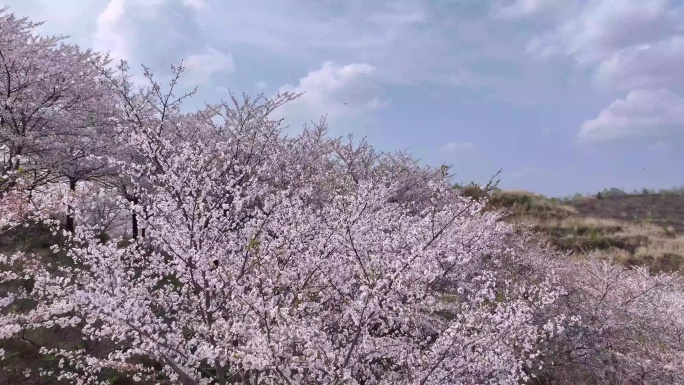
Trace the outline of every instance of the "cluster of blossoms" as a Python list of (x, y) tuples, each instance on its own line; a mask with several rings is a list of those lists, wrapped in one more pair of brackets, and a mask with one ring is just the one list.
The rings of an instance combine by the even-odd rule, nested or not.
[[(104, 368), (117, 369), (139, 382), (188, 384), (510, 384), (550, 378), (577, 384), (578, 376), (601, 381), (624, 379), (641, 383), (684, 383), (681, 336), (684, 324), (684, 285), (678, 275), (651, 276), (644, 269), (628, 270), (604, 261), (573, 262), (534, 239), (530, 232), (501, 222), (502, 213), (485, 211), (484, 202), (472, 201), (450, 187), (442, 170), (420, 166), (408, 154), (380, 154), (364, 141), (358, 144), (328, 137), (325, 120), (294, 138), (283, 137), (280, 122), (269, 118), (273, 110), (299, 96), (288, 94), (209, 105), (194, 113), (180, 112), (187, 95), (173, 96), (182, 67), (173, 67), (174, 77), (166, 94), (146, 70), (151, 87), (134, 90), (124, 62), (118, 72), (108, 69), (106, 57), (30, 37), (34, 24), (0, 13), (0, 63), (7, 71), (0, 75), (0, 101), (8, 106), (2, 114), (2, 144), (16, 153), (35, 140), (24, 183), (15, 177), (22, 164), (15, 155), (6, 165), (2, 207), (18, 224), (28, 216), (56, 224), (45, 213), (67, 213), (62, 242), (53, 251), (65, 251), (71, 264), (23, 253), (3, 257), (3, 282), (30, 278), (33, 287), (0, 297), (0, 306), (9, 307), (16, 299), (31, 298), (36, 306), (27, 312), (4, 312), (0, 319), (0, 338), (8, 339), (29, 328), (78, 328), (86, 341), (107, 343), (107, 353), (85, 349), (42, 349), (40, 353), (60, 356), (59, 365), (35, 375), (52, 376), (79, 384), (101, 383)], [(15, 66), (19, 56), (33, 53), (38, 58), (26, 87), (6, 92), (14, 78), (30, 72)], [(130, 218), (133, 238), (100, 236), (123, 216)], [(74, 79), (47, 106), (39, 105), (37, 90), (58, 89), (63, 79)], [(29, 106), (39, 112), (35, 120), (15, 121)], [(46, 146), (42, 137), (69, 137), (59, 147)], [(36, 200), (28, 212), (12, 209)]]

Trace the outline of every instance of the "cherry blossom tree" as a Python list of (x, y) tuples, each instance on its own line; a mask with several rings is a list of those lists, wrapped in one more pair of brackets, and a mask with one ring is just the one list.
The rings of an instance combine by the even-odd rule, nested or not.
[[(100, 243), (86, 226), (77, 227), (69, 253), (80, 268), (59, 268), (62, 277), (72, 277), (71, 284), (58, 286), (47, 274), (37, 277), (34, 292), (49, 296), (54, 306), (28, 314), (29, 319), (60, 319), (63, 323), (86, 321), (82, 331), (91, 338), (111, 338), (126, 347), (105, 360), (60, 351), (77, 371), (62, 376), (96, 377), (98, 365), (124, 367), (133, 355), (146, 355), (163, 364), (163, 372), (172, 380), (190, 384), (229, 383), (396, 383), (424, 384), (501, 382), (513, 384), (527, 377), (523, 367), (537, 360), (537, 344), (564, 322), (562, 316), (534, 323), (534, 316), (560, 296), (551, 275), (534, 282), (515, 282), (494, 268), (497, 260), (515, 261), (520, 257), (503, 242), (510, 231), (495, 213), (482, 213), (483, 205), (460, 196), (437, 171), (423, 170), (399, 157), (382, 159), (365, 143), (358, 148), (325, 138), (324, 123), (296, 138), (281, 139), (277, 123), (258, 113), (293, 97), (287, 93), (256, 107), (250, 101), (227, 113), (227, 105), (220, 106), (226, 121), (217, 131), (203, 113), (175, 117), (166, 125), (160, 121), (179, 109), (159, 97), (140, 126), (121, 129), (144, 161), (122, 166), (135, 184), (141, 174), (150, 187), (138, 190), (145, 205), (147, 237), (123, 248), (115, 242)], [(425, 183), (409, 193), (412, 177), (422, 179)], [(233, 116), (251, 116), (244, 125), (236, 125)], [(414, 205), (415, 195), (425, 200)]]
[(585, 382), (643, 384), (684, 384), (684, 343), (682, 339), (684, 331), (684, 304), (682, 300), (684, 293), (684, 280), (680, 274), (650, 274), (645, 266), (629, 269), (611, 261), (591, 259), (582, 263), (562, 266), (558, 270), (562, 275), (566, 287), (571, 288), (573, 295), (562, 299), (557, 303), (566, 311), (579, 317), (583, 320), (547, 346), (545, 354), (553, 363), (544, 370), (545, 376), (554, 378), (558, 383), (567, 384), (576, 383), (581, 377)]
[(107, 117), (102, 115), (103, 111), (111, 111), (106, 102), (105, 94), (97, 81), (99, 74), (96, 64), (103, 66), (107, 61), (107, 57), (89, 50), (81, 51), (77, 46), (64, 44), (62, 37), (42, 37), (33, 31), (41, 23), (33, 23), (24, 18), (18, 19), (4, 8), (0, 12), (0, 103), (2, 107), (0, 118), (0, 144), (3, 150), (2, 176), (4, 188), (15, 185), (17, 177), (31, 177), (34, 184), (48, 181), (64, 158), (59, 152), (59, 144), (73, 137), (80, 130)]

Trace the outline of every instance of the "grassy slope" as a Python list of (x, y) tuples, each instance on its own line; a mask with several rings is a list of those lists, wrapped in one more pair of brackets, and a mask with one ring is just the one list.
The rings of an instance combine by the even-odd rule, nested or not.
[[(526, 225), (547, 237), (551, 243), (563, 249), (573, 251), (577, 257), (593, 251), (606, 258), (613, 257), (618, 261), (627, 265), (646, 264), (654, 271), (675, 271), (684, 270), (684, 196), (664, 193), (656, 194), (610, 196), (600, 199), (593, 197), (579, 199), (562, 204), (558, 200), (525, 191), (493, 191), (490, 200), (490, 208), (505, 208), (508, 212), (507, 221)], [(470, 196), (479, 197), (480, 193), (471, 187), (463, 191)]]

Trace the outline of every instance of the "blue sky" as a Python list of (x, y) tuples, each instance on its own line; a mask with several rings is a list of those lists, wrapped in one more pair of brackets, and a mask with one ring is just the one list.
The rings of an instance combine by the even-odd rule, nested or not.
[(327, 114), (332, 134), (365, 137), (376, 147), (383, 151), (407, 150), (426, 164), (453, 163), (457, 182), (485, 182), (500, 168), (501, 188), (526, 189), (554, 197), (618, 186), (627, 190), (674, 187), (684, 183), (684, 0), (390, 0), (248, 0), (0, 0), (18, 15), (45, 22), (40, 32), (70, 35), (71, 42), (111, 53), (114, 58), (127, 59), (136, 71), (144, 64), (163, 80), (172, 65), (183, 59), (188, 70), (183, 84), (200, 86), (194, 105), (227, 98), (227, 91), (273, 94), (280, 90), (305, 91), (305, 95), (279, 111), (295, 134), (302, 123)]

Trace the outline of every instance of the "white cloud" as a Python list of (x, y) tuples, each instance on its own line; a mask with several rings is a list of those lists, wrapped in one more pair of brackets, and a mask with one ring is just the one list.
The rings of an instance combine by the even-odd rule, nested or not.
[(684, 86), (684, 79), (681, 75), (681, 70), (684, 66), (684, 36), (673, 36), (654, 43), (630, 47), (615, 53), (599, 64), (595, 74), (595, 80), (600, 86), (610, 89), (627, 90), (648, 87), (669, 87)]
[(544, 56), (557, 54), (570, 56), (582, 64), (594, 63), (608, 57), (621, 49), (652, 42), (672, 35), (682, 21), (682, 15), (672, 8), (669, 0), (643, 0), (638, 2), (619, 0), (599, 0), (586, 2), (583, 7), (577, 9), (574, 15), (551, 30), (531, 40), (528, 45), (528, 52)]
[(92, 43), (92, 29), (94, 25), (94, 20), (108, 2), (108, 0), (92, 0), (88, 1), (74, 0), (2, 0), (0, 7), (9, 6), (9, 11), (21, 17), (26, 17), (35, 22), (45, 21), (45, 23), (37, 28), (39, 33), (47, 35), (69, 35), (69, 41), (83, 47), (90, 47)]
[(606, 108), (594, 119), (585, 121), (582, 125), (577, 139), (584, 142), (600, 142), (623, 139), (646, 138), (654, 139), (684, 134), (684, 97), (666, 89), (640, 90), (631, 91), (625, 98), (614, 102)]
[(305, 77), (301, 78), (296, 86), (288, 85), (280, 87), (280, 92), (289, 91), (297, 93), (305, 92), (300, 98), (282, 107), (281, 112), (289, 117), (301, 119), (305, 121), (316, 120), (321, 116), (327, 114), (329, 119), (333, 121), (337, 118), (371, 113), (384, 107), (388, 102), (380, 96), (381, 84), (377, 77), (376, 68), (368, 64), (358, 63), (341, 66), (331, 62), (324, 62), (320, 69), (308, 73)]
[[(385, 82), (399, 85), (434, 84), (443, 85), (446, 79), (452, 76), (453, 69), (474, 64), (467, 59), (479, 58), (480, 46), (490, 50), (494, 43), (493, 39), (479, 39), (490, 30), (479, 20), (469, 19), (457, 12), (460, 8), (469, 9), (470, 5), (447, 5), (434, 2), (410, 0), (390, 0), (368, 1), (354, 0), (334, 3), (305, 0), (293, 2), (281, 2), (265, 0), (253, 0), (248, 2), (213, 2), (211, 11), (203, 14), (204, 22), (221, 30), (220, 37), (222, 43), (230, 46), (249, 47), (271, 55), (293, 58), (300, 64), (328, 60), (338, 63), (365, 63), (383, 69), (377, 75)], [(460, 84), (457, 73), (455, 83)]]
[(168, 0), (136, 0), (132, 2), (131, 0), (110, 0), (105, 8), (97, 18), (96, 29), (94, 39), (94, 48), (98, 51), (109, 51), (114, 60), (130, 60), (132, 47), (131, 41), (134, 40), (132, 32), (133, 28), (130, 9), (134, 7), (136, 16), (149, 19), (155, 17), (154, 7), (161, 5)]
[(205, 0), (183, 0), (183, 4), (188, 7), (194, 8), (198, 10), (203, 10), (207, 9), (208, 6)]
[[(682, 107), (684, 102), (678, 92), (684, 85), (681, 70), (684, 65), (684, 7), (676, 2), (668, 0), (625, 1), (621, 0), (596, 0), (582, 2), (563, 22), (539, 34), (528, 42), (527, 52), (535, 56), (545, 58), (556, 56), (571, 58), (584, 73), (589, 73), (594, 84), (605, 91), (619, 91), (628, 93), (625, 99), (616, 101), (602, 111), (596, 118), (583, 122), (577, 140), (596, 142), (639, 137), (663, 137), (682, 131)], [(516, 4), (532, 12), (536, 2), (521, 1)]]
[[(671, 0), (649, 0), (635, 1), (613, 0), (597, 0), (584, 2), (572, 9), (571, 14), (555, 26), (539, 34), (528, 42), (526, 51), (536, 57), (545, 58), (557, 56), (570, 58), (583, 69), (589, 70), (596, 85), (607, 90), (629, 91), (634, 89), (672, 87), (684, 85), (679, 69), (684, 68), (684, 7)], [(529, 9), (538, 2), (529, 0), (519, 0), (517, 4), (528, 4)]]
[(191, 55), (182, 64), (187, 68), (190, 82), (196, 84), (206, 83), (212, 75), (219, 73), (231, 73), (235, 71), (235, 66), (232, 55), (228, 52), (227, 54), (212, 48), (208, 48), (207, 53)]
[(467, 150), (474, 148), (474, 143), (470, 142), (451, 142), (444, 145), (439, 148), (441, 151), (458, 152), (459, 152)]
[(515, 0), (512, 2), (498, 3), (493, 6), (492, 13), (495, 18), (506, 19), (514, 19), (545, 16), (554, 14), (572, 3), (570, 0)]
[(126, 12), (126, 0), (111, 0), (103, 12), (97, 17), (97, 29), (95, 33), (94, 44), (95, 51), (109, 52), (114, 60), (130, 60), (130, 48), (128, 44), (128, 37), (125, 32), (128, 28), (125, 16)]
[[(170, 0), (110, 0), (97, 18), (95, 28), (93, 45), (96, 51), (108, 51), (114, 60), (138, 61), (142, 58), (149, 60), (148, 56), (164, 61), (164, 66), (181, 59), (183, 56), (175, 57), (177, 52), (186, 53), (188, 49), (195, 49), (196, 39), (190, 43), (186, 42), (193, 39), (193, 16), (203, 2), (186, 0), (180, 3)], [(174, 56), (169, 62), (168, 56)], [(154, 65), (147, 61), (146, 65)]]
[(516, 0), (514, 3), (506, 5), (501, 6), (495, 9), (494, 14), (501, 18), (516, 18), (529, 16), (538, 12), (541, 7), (545, 4), (545, 0)]

